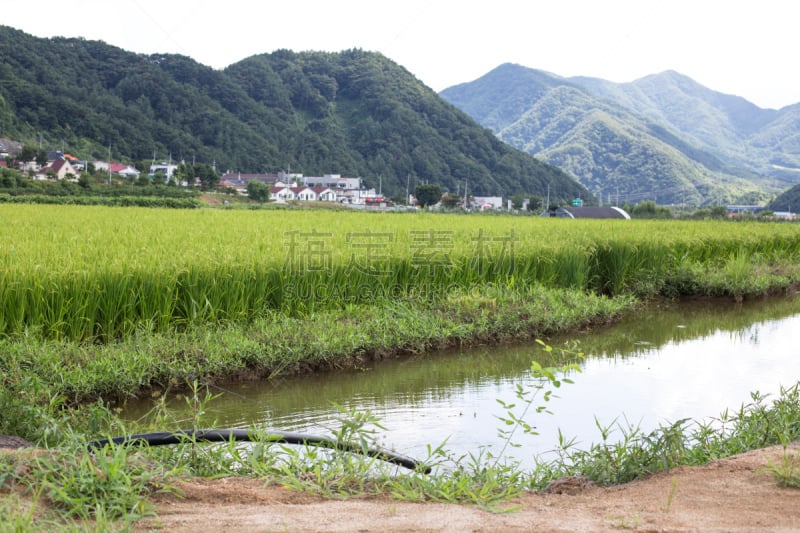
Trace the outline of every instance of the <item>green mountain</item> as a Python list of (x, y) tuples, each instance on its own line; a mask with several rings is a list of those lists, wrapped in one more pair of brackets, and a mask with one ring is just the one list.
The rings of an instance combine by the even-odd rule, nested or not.
[(786, 211), (794, 213), (800, 213), (800, 184), (798, 184), (773, 199), (767, 206), (767, 208), (773, 211)]
[(592, 197), (590, 193), (566, 173), (508, 145), (418, 81), (408, 71), (379, 54), (353, 50), (337, 53), (281, 51), (250, 57), (219, 72), (181, 55), (131, 53), (101, 42), (69, 38), (40, 39), (0, 25), (0, 136), (69, 151), (80, 158), (106, 158), (110, 146), (114, 158), (132, 161), (172, 158), (214, 164), (220, 169), (247, 172), (275, 172), (288, 169), (308, 175), (337, 174), (363, 177), (374, 187), (381, 181), (384, 193), (402, 196), (408, 183), (436, 183), (454, 192), (465, 182), (474, 195), (545, 194), (548, 188), (554, 198)]
[(446, 99), (492, 130), (504, 141), (568, 172), (603, 200), (615, 202), (653, 200), (663, 204), (761, 203), (800, 180), (800, 105), (777, 110), (763, 110), (739, 97), (716, 93), (675, 72), (667, 72), (624, 84), (583, 77), (566, 78), (512, 64), (504, 64), (475, 81), (448, 88), (440, 93)]

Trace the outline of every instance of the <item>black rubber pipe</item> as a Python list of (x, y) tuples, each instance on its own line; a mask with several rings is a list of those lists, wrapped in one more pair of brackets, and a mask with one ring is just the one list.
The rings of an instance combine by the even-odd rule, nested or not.
[(364, 449), (356, 445), (347, 443), (341, 443), (329, 438), (297, 433), (272, 430), (263, 435), (254, 433), (250, 430), (238, 429), (203, 429), (201, 430), (180, 430), (173, 432), (161, 432), (147, 433), (92, 441), (87, 444), (89, 449), (101, 448), (110, 443), (118, 444), (145, 445), (156, 446), (177, 444), (193, 439), (198, 441), (211, 442), (248, 441), (256, 440), (297, 445), (310, 445), (366, 455), (413, 470), (417, 470), (427, 474), (431, 472), (431, 468), (414, 459), (385, 450), (372, 448)]

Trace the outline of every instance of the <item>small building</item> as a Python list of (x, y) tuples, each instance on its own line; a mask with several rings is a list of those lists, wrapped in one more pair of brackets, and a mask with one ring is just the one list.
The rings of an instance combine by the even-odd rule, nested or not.
[(276, 174), (246, 173), (228, 171), (220, 177), (219, 186), (235, 189), (239, 194), (247, 194), (247, 184), (251, 181), (258, 181), (271, 187), (276, 186), (280, 183), (280, 176)]
[(327, 187), (311, 187), (312, 190), (316, 196), (316, 201), (337, 202), (337, 193), (333, 190)]
[(46, 155), (48, 162), (53, 162), (65, 159), (63, 151), (58, 150), (46, 150)]
[(472, 198), (471, 205), (478, 208), (482, 210), (501, 209), (503, 206), (503, 202), (502, 197), (496, 196), (476, 196)]
[(337, 197), (336, 192), (326, 187), (307, 187), (303, 186), (297, 187), (291, 187), (280, 184), (270, 188), (271, 199), (275, 201), (287, 201), (291, 200), (308, 201), (320, 201), (335, 202)]
[(270, 196), (271, 200), (279, 202), (284, 202), (297, 199), (295, 191), (293, 191), (291, 187), (285, 186), (275, 186), (270, 189)]
[(42, 168), (35, 174), (34, 179), (41, 180), (49, 179), (51, 175), (57, 180), (61, 180), (69, 176), (76, 180), (80, 173), (65, 159), (54, 160), (51, 164)]
[(599, 219), (631, 219), (630, 215), (624, 210), (618, 207), (577, 206), (551, 206), (548, 210), (544, 211), (541, 216), (548, 217), (578, 219), (576, 218)]
[(752, 205), (727, 205), (727, 211), (729, 216), (736, 215), (740, 215), (746, 213), (757, 214), (764, 210), (764, 206)]
[(335, 190), (358, 190), (362, 189), (362, 182), (361, 178), (352, 178), (342, 177), (338, 174), (327, 174), (321, 177), (301, 176), (302, 184), (306, 186), (325, 187)]
[(122, 177), (133, 179), (137, 179), (140, 175), (140, 171), (133, 166), (121, 163), (113, 163), (113, 162), (108, 165), (108, 169), (111, 173), (116, 174)]
[(151, 164), (148, 175), (151, 179), (155, 177), (159, 173), (162, 175), (165, 182), (172, 178), (173, 175), (179, 166), (174, 164), (165, 162), (161, 162), (156, 164)]

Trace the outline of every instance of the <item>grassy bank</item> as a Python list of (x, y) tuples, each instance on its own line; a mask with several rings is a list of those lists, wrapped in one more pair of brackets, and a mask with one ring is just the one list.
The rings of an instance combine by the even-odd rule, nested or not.
[(183, 385), (193, 376), (205, 379), (268, 378), (287, 373), (344, 368), (372, 359), (433, 350), (453, 346), (539, 338), (613, 320), (635, 304), (631, 298), (611, 299), (581, 292), (531, 287), (521, 291), (496, 287), (484, 287), (476, 292), (455, 291), (442, 300), (417, 302), (401, 301), (312, 313), (300, 318), (275, 313), (245, 324), (229, 323), (193, 327), (175, 334), (138, 332), (125, 339), (103, 344), (81, 344), (35, 337), (0, 341), (0, 365), (4, 392), (0, 394), (0, 433), (14, 433), (36, 441), (48, 436), (36, 432), (37, 424), (7, 415), (28, 402), (39, 403), (56, 397), (71, 405), (98, 399), (115, 400), (166, 387)]
[[(527, 471), (517, 464), (479, 449), (467, 456), (451, 456), (444, 445), (430, 448), (422, 463), (433, 469), (432, 474), (401, 469), (366, 455), (311, 447), (290, 447), (273, 442), (268, 433), (252, 432), (249, 446), (232, 442), (210, 445), (189, 437), (172, 447), (130, 447), (112, 443), (89, 455), (81, 433), (67, 432), (59, 449), (36, 453), (0, 454), (0, 531), (127, 531), (142, 518), (153, 515), (149, 498), (157, 492), (179, 492), (177, 481), (194, 477), (214, 478), (234, 476), (256, 478), (269, 485), (341, 499), (355, 495), (423, 502), (427, 501), (475, 505), (491, 510), (509, 512), (509, 501), (529, 490), (541, 490), (564, 476), (581, 476), (601, 485), (625, 482), (665, 469), (699, 464), (767, 446), (784, 445), (783, 460), (764, 464), (762, 470), (780, 486), (800, 488), (800, 457), (790, 451), (787, 444), (800, 438), (800, 383), (771, 400), (753, 392), (752, 401), (733, 412), (722, 414), (717, 425), (683, 420), (645, 434), (634, 427), (626, 429), (621, 440), (606, 439), (609, 428), (601, 428), (604, 438), (587, 450), (571, 449), (569, 442), (563, 443), (560, 457)], [(341, 412), (333, 438), (366, 452), (380, 432), (380, 421), (369, 413)], [(195, 408), (191, 420), (181, 420), (181, 425), (197, 428), (209, 425), (203, 414), (210, 397), (200, 388), (192, 389), (186, 400)], [(561, 379), (559, 367), (537, 369), (534, 374), (542, 379), (536, 387), (545, 394)], [(96, 405), (83, 411), (85, 421), (114, 420), (108, 410)], [(42, 418), (53, 424), (64, 424), (56, 408)], [(159, 413), (161, 423), (175, 422), (167, 411)], [(127, 430), (116, 421), (111, 429), (122, 435)]]

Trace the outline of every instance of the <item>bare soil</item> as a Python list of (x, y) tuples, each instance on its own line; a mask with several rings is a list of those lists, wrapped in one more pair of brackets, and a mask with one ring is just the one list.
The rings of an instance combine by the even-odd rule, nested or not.
[[(506, 512), (492, 512), (469, 506), (434, 503), (411, 503), (377, 497), (334, 500), (312, 496), (282, 487), (270, 486), (259, 480), (235, 478), (187, 480), (179, 484), (184, 494), (182, 498), (172, 495), (158, 495), (153, 500), (158, 516), (136, 524), (136, 531), (196, 532), (200, 531), (295, 532), (412, 532), (565, 531), (800, 531), (800, 489), (780, 487), (773, 476), (763, 470), (771, 462), (779, 465), (784, 455), (783, 447), (771, 447), (720, 460), (701, 467), (683, 467), (655, 474), (647, 478), (619, 486), (601, 487), (574, 480), (547, 494), (530, 493), (508, 504)], [(800, 441), (788, 448), (788, 453), (800, 460)]]

